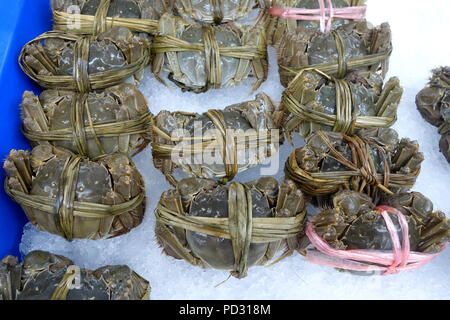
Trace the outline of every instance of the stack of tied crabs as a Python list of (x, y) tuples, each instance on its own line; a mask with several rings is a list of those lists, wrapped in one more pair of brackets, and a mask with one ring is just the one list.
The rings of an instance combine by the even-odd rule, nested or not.
[[(164, 253), (198, 267), (226, 270), (234, 277), (245, 278), (250, 267), (276, 263), (298, 252), (312, 262), (326, 264), (358, 274), (388, 274), (421, 267), (444, 249), (450, 237), (450, 223), (443, 212), (433, 211), (433, 203), (422, 194), (410, 191), (418, 177), (424, 157), (416, 141), (400, 137), (392, 128), (403, 91), (397, 78), (385, 79), (392, 50), (391, 33), (388, 22), (376, 27), (365, 20), (365, 1), (341, 0), (264, 0), (52, 0), (54, 28), (26, 44), (20, 54), (19, 64), (27, 75), (45, 89), (38, 95), (25, 90), (21, 106), (22, 131), (33, 146), (32, 150), (12, 150), (4, 163), (6, 193), (21, 206), (31, 223), (39, 229), (68, 239), (106, 239), (132, 232), (143, 220), (147, 205), (143, 178), (131, 159), (138, 152), (151, 152), (154, 164), (174, 187), (163, 192), (154, 212), (156, 238)], [(35, 250), (21, 263), (9, 255), (0, 263), (0, 298), (8, 299), (148, 299), (150, 284), (127, 266), (107, 266), (94, 271), (80, 269), (68, 258)], [(249, 77), (254, 77), (253, 92), (266, 80), (268, 71), (267, 44), (276, 48), (281, 84), (286, 88), (279, 106), (265, 93), (258, 93), (254, 99), (200, 114), (183, 111), (151, 113), (146, 99), (136, 86), (142, 79), (144, 67), (151, 68), (157, 80), (167, 85), (169, 80), (181, 90), (197, 93), (239, 85)], [(447, 155), (445, 142), (448, 102), (448, 67), (436, 70), (428, 88), (418, 96), (419, 110), (434, 124), (441, 126), (443, 152)], [(258, 165), (278, 152), (285, 135), (289, 143), (297, 133), (306, 140), (306, 145), (294, 151), (285, 164), (285, 177), (281, 182), (268, 176), (244, 183), (234, 181), (236, 174)], [(306, 203), (318, 206), (321, 211), (314, 217), (307, 217)], [(209, 152), (217, 156), (216, 162), (204, 162), (204, 155)], [(177, 167), (190, 177), (179, 178), (173, 173)], [(260, 10), (255, 20), (247, 19), (253, 10)]]

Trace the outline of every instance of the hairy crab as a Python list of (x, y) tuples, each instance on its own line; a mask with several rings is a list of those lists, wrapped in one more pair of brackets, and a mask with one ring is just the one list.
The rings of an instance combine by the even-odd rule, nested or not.
[(40, 230), (61, 236), (70, 241), (75, 238), (82, 239), (95, 239), (118, 236), (127, 233), (141, 223), (145, 212), (145, 193), (143, 179), (135, 166), (127, 156), (121, 154), (107, 155), (94, 161), (73, 154), (67, 150), (47, 145), (38, 145), (30, 152), (22, 150), (12, 150), (4, 163), (4, 167), (7, 177), (5, 181), (5, 191), (12, 199), (21, 205), (31, 223)]
[(25, 91), (21, 104), (23, 125), (22, 129), (25, 135), (34, 145), (50, 143), (54, 146), (66, 148), (75, 153), (93, 158), (106, 154), (120, 153), (129, 154), (142, 149), (150, 142), (149, 129), (151, 116), (146, 100), (142, 93), (132, 84), (125, 83), (108, 88), (101, 92), (81, 93), (54, 89), (43, 91), (38, 98), (30, 91)]
[(174, 0), (174, 5), (175, 11), (185, 19), (192, 19), (207, 23), (213, 23), (217, 24), (234, 21), (248, 16), (251, 11), (256, 4), (256, 0), (217, 0), (213, 1), (209, 0)]
[(215, 26), (193, 23), (171, 14), (164, 14), (159, 21), (159, 32), (152, 45), (152, 70), (158, 80), (164, 83), (160, 75), (164, 67), (169, 71), (168, 78), (184, 91), (192, 91), (197, 93), (204, 92), (211, 88), (222, 88), (236, 86), (246, 79), (251, 74), (257, 79), (253, 86), (255, 91), (266, 80), (268, 72), (266, 42), (262, 26), (256, 24), (251, 26), (232, 23)]
[(133, 79), (136, 85), (142, 78), (144, 67), (148, 64), (150, 57), (149, 45), (147, 41), (132, 34), (130, 30), (124, 27), (114, 27), (94, 37), (65, 33), (57, 31), (50, 31), (43, 34), (26, 44), (21, 51), (19, 58), (19, 64), (26, 74), (44, 88), (64, 90), (75, 90), (81, 92), (89, 92), (93, 90), (103, 89)]
[(175, 189), (163, 193), (156, 209), (156, 235), (166, 254), (178, 259), (183, 259), (195, 266), (203, 268), (211, 268), (230, 271), (233, 276), (240, 278), (246, 277), (248, 268), (255, 265), (266, 265), (280, 250), (287, 248), (277, 261), (291, 254), (297, 247), (297, 236), (303, 231), (306, 218), (305, 203), (302, 192), (296, 188), (292, 181), (286, 180), (280, 185), (275, 179), (268, 177), (244, 184), (233, 182), (228, 186), (218, 185), (211, 179), (189, 178), (181, 180)]
[(283, 33), (276, 47), (278, 55), (278, 60), (280, 79), (283, 86), (287, 87), (290, 81), (302, 70), (314, 68), (340, 79), (345, 77), (349, 71), (358, 70), (377, 72), (381, 71), (383, 79), (388, 70), (390, 56), (392, 48), (390, 27), (388, 23), (384, 23), (377, 27), (372, 27), (367, 21), (359, 21), (349, 23), (337, 28), (331, 32), (325, 33), (318, 31), (305, 31), (301, 28), (291, 32)]
[(133, 32), (156, 35), (158, 22), (161, 15), (165, 12), (172, 11), (172, 0), (52, 0), (53, 21), (54, 21), (53, 29), (58, 31), (83, 34), (92, 34), (96, 35), (105, 31), (115, 26), (128, 28)]
[(176, 184), (175, 179), (172, 175), (175, 168), (179, 167), (185, 172), (193, 176), (207, 178), (221, 178), (225, 182), (232, 179), (239, 172), (244, 171), (261, 163), (267, 158), (276, 153), (282, 138), (279, 133), (276, 125), (279, 114), (270, 98), (261, 92), (254, 100), (229, 106), (222, 110), (210, 110), (204, 114), (196, 114), (162, 111), (152, 119), (152, 151), (154, 164), (167, 178), (172, 184)]
[(354, 130), (366, 128), (389, 127), (394, 124), (397, 118), (397, 111), (403, 92), (398, 78), (393, 77), (383, 85), (383, 78), (378, 73), (357, 71), (349, 73), (345, 79), (337, 79), (329, 76), (317, 70), (302, 71), (289, 85), (283, 94), (280, 108), (285, 114), (283, 122), (283, 126), (289, 137), (292, 131), (299, 132), (304, 139), (315, 130), (335, 131), (353, 135)]
[[(401, 193), (384, 196), (378, 203), (378, 207), (373, 203), (371, 198), (365, 194), (347, 190), (337, 193), (333, 198), (333, 204), (331, 208), (322, 211), (313, 219), (311, 223), (315, 233), (334, 249), (341, 250), (367, 250), (385, 252), (393, 251), (395, 244), (387, 226), (387, 221), (381, 211), (386, 211), (393, 224), (393, 229), (397, 234), (399, 239), (403, 239), (403, 247), (405, 242), (403, 238), (403, 228), (399, 213), (405, 217), (404, 223), (408, 226), (409, 249), (411, 253), (418, 252), (424, 254), (430, 254), (430, 258), (443, 250), (450, 239), (450, 222), (446, 217), (445, 213), (439, 211), (433, 212), (433, 203), (419, 192)], [(350, 270), (359, 270), (351, 268), (353, 262), (349, 264), (345, 263), (341, 267), (348, 266)], [(313, 243), (314, 238), (308, 229), (307, 234)], [(306, 244), (299, 250), (303, 252), (309, 241), (301, 241)], [(409, 267), (419, 261), (408, 261)]]
[(399, 141), (397, 132), (392, 129), (385, 128), (361, 130), (356, 136), (348, 136), (342, 133), (317, 131), (307, 138), (305, 146), (295, 150), (286, 162), (285, 169), (286, 176), (296, 182), (302, 191), (309, 195), (314, 196), (315, 201), (322, 206), (326, 205), (331, 195), (343, 189), (348, 189), (360, 192), (364, 192), (375, 200), (379, 198), (380, 190), (386, 193), (406, 191), (412, 188), (420, 171), (421, 163), (424, 159), (417, 142), (406, 138)]
[(416, 105), (423, 118), (431, 124), (435, 126), (439, 127), (439, 132), (442, 136), (440, 142), (440, 149), (450, 164), (450, 67), (435, 68), (432, 72), (433, 74), (427, 87), (420, 91), (416, 97)]
[(93, 271), (76, 267), (71, 259), (44, 251), (37, 250), (29, 253), (25, 258), (23, 263), (19, 263), (17, 258), (7, 255), (0, 263), (0, 300), (149, 300), (151, 288), (149, 282), (125, 265), (105, 266)]

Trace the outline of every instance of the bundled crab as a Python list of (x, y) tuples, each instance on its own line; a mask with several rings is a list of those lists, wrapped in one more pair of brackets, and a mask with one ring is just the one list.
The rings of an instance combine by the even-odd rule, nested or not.
[(81, 92), (88, 92), (113, 86), (132, 79), (136, 84), (142, 79), (144, 67), (149, 63), (150, 55), (148, 41), (132, 34), (130, 30), (124, 27), (114, 27), (94, 37), (65, 33), (57, 31), (46, 32), (25, 45), (22, 50), (19, 57), (19, 63), (24, 72), (41, 86), (45, 88), (64, 90), (75, 90)]
[(310, 241), (315, 249), (306, 252), (307, 261), (327, 265), (361, 274), (391, 274), (420, 267), (432, 260), (436, 255), (444, 250), (450, 238), (450, 222), (444, 213), (439, 211), (433, 212), (433, 204), (429, 199), (417, 192), (401, 193), (385, 196), (378, 203), (378, 207), (367, 194), (347, 190), (340, 192), (333, 197), (333, 204), (331, 208), (322, 211), (315, 217), (306, 229), (307, 241), (302, 241), (305, 245), (299, 250), (303, 252)]
[(389, 127), (394, 124), (397, 118), (397, 111), (403, 92), (398, 78), (393, 77), (383, 85), (383, 78), (378, 73), (357, 71), (349, 73), (345, 79), (338, 79), (329, 76), (318, 70), (301, 71), (290, 84), (283, 94), (280, 106), (280, 110), (284, 112), (282, 124), (289, 138), (291, 133), (295, 131), (300, 133), (305, 138), (310, 134), (318, 130), (335, 131), (350, 134), (357, 130), (371, 128)]
[(105, 266), (93, 271), (79, 268), (69, 258), (43, 251), (32, 251), (25, 258), (23, 263), (18, 263), (17, 257), (7, 256), (0, 262), (0, 300), (149, 300), (151, 288), (149, 282), (125, 265)]
[(46, 90), (41, 93), (39, 98), (29, 91), (24, 92), (21, 106), (23, 125), (22, 130), (24, 134), (33, 145), (44, 144), (51, 144), (58, 147), (63, 147), (75, 153), (93, 158), (106, 154), (120, 153), (129, 154), (143, 149), (150, 142), (149, 130), (151, 115), (145, 98), (139, 90), (132, 84), (125, 83), (108, 88), (101, 92), (79, 93), (71, 91), (57, 90)]
[(184, 91), (192, 91), (197, 93), (204, 92), (212, 88), (222, 88), (235, 86), (241, 83), (251, 75), (255, 77), (256, 81), (253, 85), (255, 91), (266, 80), (268, 71), (266, 42), (263, 27), (257, 24), (251, 26), (229, 23), (216, 26), (193, 23), (179, 17), (169, 14), (164, 14), (159, 21), (159, 32), (152, 45), (152, 70), (158, 80), (164, 83), (161, 73), (165, 67), (169, 72), (168, 78)]
[(52, 0), (53, 21), (54, 21), (53, 29), (57, 31), (82, 34), (90, 34), (97, 35), (115, 26), (128, 28), (133, 32), (144, 34), (156, 34), (157, 30), (158, 20), (163, 13), (172, 10), (171, 1), (161, 0)]
[(438, 133), (442, 135), (440, 142), (440, 149), (450, 164), (450, 67), (441, 67), (433, 70), (433, 74), (429, 82), (428, 86), (419, 92), (416, 98), (416, 105), (423, 118), (431, 124), (440, 128)]
[(127, 233), (142, 222), (145, 210), (145, 193), (143, 180), (137, 169), (132, 162), (126, 155), (118, 154), (104, 156), (95, 161), (73, 154), (67, 150), (47, 145), (38, 145), (31, 152), (20, 150), (12, 150), (4, 163), (4, 167), (7, 176), (4, 187), (7, 194), (15, 201), (21, 205), (31, 223), (40, 230), (61, 236), (70, 241), (75, 238), (82, 239), (95, 239), (118, 236)]
[(291, 254), (298, 246), (297, 240), (303, 231), (306, 218), (305, 203), (302, 192), (298, 190), (292, 181), (286, 180), (280, 185), (275, 179), (268, 177), (244, 184), (233, 182), (228, 186), (217, 185), (215, 181), (207, 179), (189, 178), (181, 180), (175, 190), (170, 190), (163, 193), (155, 211), (156, 219), (156, 235), (166, 254), (178, 259), (183, 259), (195, 266), (203, 268), (211, 268), (230, 271), (231, 275), (238, 278), (246, 277), (248, 268), (257, 265), (266, 265), (281, 250), (286, 249), (274, 263)]
[(178, 167), (188, 174), (198, 177), (209, 178), (221, 178), (221, 182), (229, 181), (238, 173), (246, 170), (259, 164), (277, 152), (282, 138), (276, 125), (279, 114), (270, 98), (262, 92), (253, 100), (229, 106), (222, 110), (210, 110), (203, 115), (191, 113), (162, 111), (152, 119), (152, 151), (154, 164), (167, 178), (175, 186), (176, 180), (172, 173)]
[(239, 19), (247, 17), (253, 8), (257, 5), (257, 1), (253, 0), (218, 0), (214, 1), (206, 0), (174, 0), (174, 8), (176, 13), (187, 19), (193, 19), (197, 21), (208, 23), (213, 23), (217, 24), (235, 21)]
[(295, 150), (286, 162), (285, 169), (286, 176), (297, 183), (300, 189), (308, 195), (313, 197), (314, 201), (321, 206), (326, 206), (334, 193), (344, 189), (348, 189), (368, 194), (371, 198), (377, 201), (381, 195), (380, 190), (384, 193), (403, 192), (412, 188), (420, 172), (421, 164), (424, 159), (417, 142), (406, 138), (399, 140), (398, 135), (393, 129), (382, 128), (378, 129), (366, 129), (353, 136), (348, 136), (342, 133), (317, 131), (307, 138), (305, 146)]
[[(372, 27), (367, 21), (363, 20), (363, 16), (356, 19), (361, 21), (348, 21), (344, 18), (342, 21), (328, 20), (334, 22), (330, 24), (329, 30), (319, 30), (316, 26), (317, 22), (308, 20), (301, 14), (298, 18), (282, 15), (288, 18), (283, 27), (276, 27), (273, 34), (273, 24), (269, 23), (268, 37), (277, 49), (280, 78), (282, 85), (286, 87), (293, 78), (302, 70), (313, 68), (318, 69), (327, 74), (343, 78), (352, 70), (363, 70), (375, 72), (381, 71), (383, 79), (388, 70), (389, 60), (392, 49), (390, 24), (384, 23), (377, 27)], [(307, 9), (316, 9), (317, 1), (313, 1), (301, 1), (298, 5), (304, 6), (308, 5)], [(348, 1), (340, 1), (341, 6), (345, 7)], [(276, 13), (277, 9), (271, 8), (272, 13)], [(319, 15), (323, 24), (323, 16)]]

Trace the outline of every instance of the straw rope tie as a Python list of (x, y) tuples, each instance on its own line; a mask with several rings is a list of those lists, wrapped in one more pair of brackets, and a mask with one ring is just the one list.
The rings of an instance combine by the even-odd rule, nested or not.
[(347, 74), (348, 70), (348, 66), (347, 62), (345, 58), (345, 46), (342, 37), (338, 31), (333, 31), (333, 35), (336, 42), (337, 53), (338, 55), (338, 64), (337, 77), (340, 79), (344, 78)]
[(353, 109), (353, 95), (351, 91), (350, 86), (346, 81), (342, 80), (334, 79), (335, 84), (336, 98), (336, 121), (334, 126), (333, 131), (352, 135), (353, 133), (356, 120), (356, 115)]
[(88, 92), (92, 91), (88, 70), (89, 53), (90, 47), (90, 37), (80, 37), (75, 43), (74, 48), (73, 71), (73, 77), (76, 84), (76, 87), (79, 92)]
[(73, 138), (79, 154), (85, 156), (89, 156), (88, 147), (86, 137), (86, 130), (84, 122), (84, 109), (86, 108), (89, 124), (89, 128), (92, 133), (98, 148), (101, 154), (106, 154), (106, 153), (101, 144), (97, 135), (92, 119), (87, 100), (88, 98), (88, 92), (83, 94), (77, 94), (72, 101), (72, 105), (71, 122), (72, 126)]
[(54, 213), (59, 216), (59, 224), (65, 237), (70, 241), (73, 239), (73, 222), (74, 218), (73, 213), (74, 207), (75, 191), (78, 179), (78, 175), (81, 162), (84, 159), (80, 156), (74, 156), (67, 159), (65, 163), (60, 177), (58, 193), (54, 205)]
[(72, 289), (73, 285), (73, 282), (79, 274), (77, 271), (77, 268), (79, 272), (79, 267), (78, 267), (74, 265), (70, 265), (66, 270), (66, 272), (59, 284), (57, 286), (50, 299), (51, 300), (66, 300), (68, 292)]
[(93, 24), (94, 35), (97, 35), (104, 32), (106, 29), (107, 14), (110, 6), (110, 0), (100, 0), (100, 3), (95, 14), (94, 19), (94, 26)]
[(233, 250), (235, 263), (234, 264), (234, 269), (231, 273), (231, 275), (237, 278), (243, 278), (247, 276), (248, 266), (248, 255), (251, 241), (252, 229), (252, 199), (251, 190), (239, 183), (234, 182), (230, 184), (228, 192), (228, 208), (229, 218), (228, 216), (229, 229)]
[(207, 88), (220, 88), (221, 84), (220, 54), (219, 47), (215, 35), (213, 27), (209, 25), (202, 26), (204, 45), (204, 50), (206, 62), (207, 80), (206, 84)]
[(232, 134), (228, 132), (226, 122), (223, 113), (219, 110), (209, 110), (206, 114), (211, 120), (214, 124), (216, 128), (220, 133), (216, 135), (216, 140), (219, 146), (222, 155), (223, 161), (225, 168), (226, 176), (220, 181), (224, 183), (228, 181), (233, 179), (238, 172), (237, 157), (237, 146), (235, 138)]

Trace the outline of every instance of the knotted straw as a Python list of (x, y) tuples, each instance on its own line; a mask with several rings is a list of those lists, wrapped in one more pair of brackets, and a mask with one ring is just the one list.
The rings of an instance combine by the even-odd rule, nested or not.
[[(189, 87), (173, 78), (173, 71), (169, 74), (169, 78), (179, 86), (185, 90), (190, 90), (196, 92), (204, 92), (211, 88), (221, 88), (221, 72), (220, 65), (221, 57), (228, 57), (240, 59), (238, 73), (242, 67), (242, 63), (246, 60), (250, 62), (257, 59), (267, 59), (267, 48), (263, 43), (258, 46), (242, 45), (244, 46), (219, 46), (215, 37), (214, 27), (210, 25), (202, 25), (204, 43), (191, 43), (170, 35), (164, 34), (158, 34), (155, 38), (150, 51), (155, 54), (162, 54), (176, 52), (196, 51), (205, 53), (206, 65), (206, 73), (207, 79), (205, 87), (194, 89)], [(154, 75), (161, 81), (158, 74)]]
[(135, 209), (145, 200), (145, 192), (141, 191), (138, 195), (130, 200), (120, 204), (112, 205), (74, 201), (80, 165), (84, 158), (80, 156), (70, 156), (65, 163), (60, 178), (58, 192), (56, 198), (50, 198), (46, 196), (31, 195), (20, 191), (11, 189), (8, 183), (8, 179), (5, 179), (4, 188), (6, 193), (16, 202), (23, 206), (53, 215), (57, 215), (61, 233), (69, 241), (73, 241), (73, 225), (74, 217), (79, 217), (93, 219), (98, 219), (115, 217)]
[(290, 7), (286, 8), (274, 7), (270, 8), (270, 14), (286, 19), (296, 20), (315, 21), (320, 21), (320, 30), (322, 33), (331, 31), (332, 21), (334, 18), (350, 20), (360, 20), (365, 19), (367, 6), (354, 6), (343, 8), (334, 8), (333, 5), (332, 0), (327, 0), (328, 8), (325, 7), (324, 0), (318, 0), (319, 5), (319, 9), (294, 8)]
[[(391, 173), (384, 149), (377, 144), (369, 140), (362, 139), (357, 136), (350, 137), (344, 134), (342, 136), (350, 147), (352, 154), (352, 161), (347, 160), (344, 155), (335, 149), (323, 131), (317, 131), (316, 133), (329, 149), (329, 153), (324, 153), (323, 156), (333, 159), (348, 168), (350, 170), (345, 171), (325, 172), (308, 172), (300, 168), (297, 161), (295, 150), (285, 163), (285, 172), (288, 177), (298, 183), (302, 190), (309, 194), (317, 196), (323, 196), (331, 194), (342, 187), (356, 191), (361, 192), (366, 188), (368, 194), (375, 198), (379, 189), (389, 194), (394, 194), (389, 188), (412, 188), (420, 171), (408, 174)], [(384, 174), (378, 174), (374, 164), (376, 161), (370, 151), (370, 146), (374, 146), (383, 160), (384, 164)]]
[[(248, 136), (248, 142), (239, 140), (237, 143), (236, 140), (237, 136), (228, 128), (222, 111), (212, 109), (205, 113), (211, 120), (215, 126), (215, 130), (216, 134), (212, 136), (190, 137), (173, 138), (157, 127), (154, 117), (151, 121), (152, 132), (166, 140), (173, 143), (179, 143), (185, 141), (189, 141), (202, 140), (199, 142), (193, 142), (187, 151), (186, 146), (174, 144), (166, 144), (155, 142), (152, 143), (152, 153), (154, 159), (169, 158), (174, 154), (178, 154), (182, 157), (191, 157), (197, 154), (203, 154), (205, 151), (218, 149), (221, 154), (225, 168), (224, 177), (220, 182), (225, 183), (233, 179), (235, 175), (239, 172), (238, 161), (237, 156), (238, 150), (248, 149), (248, 146), (257, 146), (275, 143), (271, 141), (272, 130), (267, 130), (268, 132), (261, 137), (257, 132), (246, 134), (246, 139)], [(172, 184), (176, 186), (176, 181), (174, 177), (167, 175)], [(271, 157), (271, 151), (269, 147), (267, 150), (267, 157)], [(187, 156), (184, 151), (188, 152)]]
[[(89, 139), (94, 139), (101, 154), (106, 154), (100, 142), (100, 138), (118, 137), (119, 139), (125, 136), (129, 136), (137, 134), (146, 134), (150, 123), (151, 115), (149, 111), (142, 114), (138, 118), (106, 123), (94, 124), (88, 103), (88, 93), (76, 93), (72, 99), (71, 116), (71, 127), (48, 131), (36, 131), (28, 130), (23, 124), (21, 130), (28, 140), (33, 141), (37, 143), (59, 141), (74, 141), (78, 152), (82, 156), (89, 156), (87, 143)], [(86, 112), (89, 124), (85, 126), (84, 112)], [(125, 153), (131, 153), (128, 145)]]
[[(297, 236), (303, 229), (303, 223), (305, 216), (304, 212), (293, 217), (253, 218), (252, 209), (252, 190), (241, 183), (233, 182), (229, 185), (228, 192), (228, 218), (218, 218), (191, 216), (182, 212), (168, 208), (165, 203), (159, 202), (155, 211), (156, 222), (166, 226), (177, 227), (189, 231), (197, 232), (211, 236), (223, 238), (231, 240), (235, 260), (234, 269), (230, 272), (234, 277), (243, 278), (247, 275), (248, 268), (247, 259), (251, 243), (269, 243), (276, 242)], [(183, 255), (187, 261), (196, 266), (202, 267), (206, 267), (205, 263), (181, 245), (177, 248), (184, 251)]]
[(53, 30), (57, 31), (81, 34), (88, 34), (97, 35), (113, 27), (125, 27), (129, 29), (133, 32), (141, 33), (156, 34), (158, 29), (158, 21), (149, 19), (124, 18), (118, 17), (107, 17), (107, 15), (110, 5), (111, 0), (100, 0), (100, 3), (94, 16), (76, 13), (71, 13), (58, 10), (52, 10), (53, 14)]
[(368, 68), (374, 69), (376, 67), (381, 64), (382, 76), (385, 77), (387, 70), (387, 63), (392, 51), (392, 49), (383, 52), (373, 53), (360, 57), (354, 57), (348, 60), (345, 56), (345, 45), (339, 30), (334, 30), (332, 33), (336, 42), (337, 54), (337, 62), (333, 62), (309, 65), (300, 67), (290, 67), (279, 64), (279, 70), (280, 76), (294, 76), (304, 70), (316, 69), (321, 71), (326, 74), (337, 74), (337, 78), (340, 79), (344, 78), (349, 70)]
[[(334, 78), (318, 70), (303, 70), (298, 74), (283, 93), (281, 105), (284, 108), (295, 117), (303, 122), (309, 122), (326, 126), (332, 127), (334, 132), (338, 132), (353, 135), (355, 130), (374, 128), (384, 128), (392, 126), (397, 121), (397, 116), (389, 117), (381, 116), (386, 109), (381, 108), (376, 116), (361, 116), (356, 114), (355, 101), (349, 84), (347, 81)], [(328, 80), (335, 83), (336, 99), (336, 114), (332, 115), (306, 106), (300, 103), (299, 99), (294, 97), (302, 96), (301, 92), (303, 91), (301, 79), (304, 72), (311, 72), (311, 71), (319, 74)]]
[[(81, 92), (89, 92), (94, 90), (107, 88), (121, 83), (142, 69), (148, 64), (150, 57), (148, 50), (144, 51), (142, 56), (136, 61), (132, 63), (128, 63), (119, 69), (115, 69), (106, 71), (89, 74), (88, 67), (90, 44), (96, 38), (91, 36), (83, 36), (55, 31), (49, 31), (29, 42), (24, 46), (19, 56), (19, 64), (24, 72), (32, 79), (44, 88), (74, 90)], [(57, 68), (46, 52), (37, 45), (39, 42), (50, 38), (54, 38), (74, 42), (73, 73), (72, 75), (59, 75)], [(37, 52), (34, 56), (50, 75), (36, 73), (31, 66), (28, 65), (25, 59), (27, 55), (25, 49), (30, 46), (35, 48)], [(122, 55), (126, 58), (126, 54)]]
[[(307, 250), (306, 260), (313, 263), (331, 266), (342, 269), (357, 271), (384, 271), (383, 276), (398, 273), (402, 271), (411, 270), (421, 267), (433, 259), (446, 248), (447, 242), (439, 244), (440, 248), (439, 252), (435, 254), (429, 254), (418, 252), (411, 252), (408, 225), (406, 218), (399, 210), (388, 206), (380, 206), (375, 209), (381, 214), (385, 222), (386, 227), (391, 239), (393, 250), (390, 252), (365, 249), (353, 250), (338, 250), (333, 248), (322, 238), (318, 235), (314, 229), (314, 221), (309, 224), (306, 230), (306, 234), (311, 242), (318, 251), (314, 250)], [(388, 213), (396, 215), (400, 224), (402, 232), (402, 245), (400, 242), (395, 225)]]

